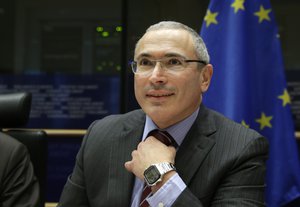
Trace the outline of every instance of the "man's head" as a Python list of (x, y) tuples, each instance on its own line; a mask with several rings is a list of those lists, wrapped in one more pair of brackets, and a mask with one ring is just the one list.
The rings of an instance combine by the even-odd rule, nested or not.
[(174, 22), (161, 22), (150, 27), (138, 42), (135, 51), (133, 69), (135, 69), (135, 95), (138, 102), (147, 115), (161, 128), (166, 128), (184, 119), (193, 113), (199, 106), (202, 100), (202, 94), (208, 89), (213, 71), (212, 67), (209, 63), (209, 57), (205, 45), (199, 35), (192, 29), (180, 23)]

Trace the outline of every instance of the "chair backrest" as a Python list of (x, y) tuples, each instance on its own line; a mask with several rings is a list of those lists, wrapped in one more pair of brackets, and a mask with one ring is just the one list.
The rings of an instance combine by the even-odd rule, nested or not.
[(36, 130), (32, 129), (20, 128), (25, 126), (28, 122), (31, 108), (31, 94), (24, 92), (17, 93), (5, 94), (0, 94), (0, 126), (3, 130), (2, 131), (7, 134), (16, 139), (25, 145), (28, 149), (32, 163), (34, 168), (35, 174), (39, 182), (41, 194), (41, 206), (44, 206), (45, 201), (46, 189), (47, 165), (47, 134), (42, 130)]
[(26, 125), (28, 121), (30, 113), (31, 107), (31, 101), (32, 97), (30, 93), (23, 92), (17, 92), (19, 93), (0, 94), (0, 128), (11, 128), (22, 127)]

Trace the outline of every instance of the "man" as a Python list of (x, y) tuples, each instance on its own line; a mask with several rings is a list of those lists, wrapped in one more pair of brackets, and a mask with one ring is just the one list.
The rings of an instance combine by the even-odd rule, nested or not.
[(0, 132), (0, 207), (35, 207), (39, 206), (40, 202), (39, 197), (39, 185), (34, 173), (33, 167), (30, 160), (28, 152), (25, 146), (13, 138), (5, 134)]
[[(59, 206), (69, 207), (74, 206), (89, 206), (93, 207), (108, 206), (141, 206), (172, 206), (264, 206), (264, 186), (265, 162), (267, 158), (268, 146), (266, 139), (254, 131), (246, 128), (205, 107), (202, 103), (202, 94), (208, 90), (213, 71), (205, 45), (197, 33), (185, 25), (175, 22), (161, 22), (150, 27), (141, 39), (137, 42), (132, 68), (135, 75), (135, 96), (142, 110), (137, 110), (123, 115), (114, 115), (95, 122), (90, 126), (78, 155), (73, 174), (69, 177), (62, 194)], [(176, 146), (171, 145), (167, 146), (152, 135), (147, 134), (154, 129), (161, 129), (168, 132), (175, 140)], [(145, 181), (150, 187), (150, 192), (145, 201), (141, 198), (144, 194)]]

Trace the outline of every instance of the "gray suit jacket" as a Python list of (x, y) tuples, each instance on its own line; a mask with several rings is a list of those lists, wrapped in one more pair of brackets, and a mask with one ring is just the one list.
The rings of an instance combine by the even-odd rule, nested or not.
[[(182, 144), (177, 151), (175, 165), (179, 174), (188, 186), (172, 206), (194, 206), (264, 206), (264, 189), (265, 163), (268, 152), (268, 144), (265, 138), (253, 130), (248, 129), (201, 105), (199, 113), (197, 118)], [(134, 180), (134, 176), (124, 168), (124, 163), (131, 159), (131, 153), (137, 146), (141, 138), (145, 121), (145, 115), (140, 109), (126, 114), (109, 116), (92, 124), (83, 141), (82, 146), (77, 156), (76, 164), (73, 173), (69, 178), (62, 193), (59, 206), (68, 207), (84, 206), (99, 207), (109, 207), (130, 206)]]
[(39, 206), (40, 199), (39, 196), (39, 185), (37, 180), (34, 174), (34, 172), (27, 149), (25, 146), (13, 138), (1, 132), (0, 133), (0, 207), (35, 207)]

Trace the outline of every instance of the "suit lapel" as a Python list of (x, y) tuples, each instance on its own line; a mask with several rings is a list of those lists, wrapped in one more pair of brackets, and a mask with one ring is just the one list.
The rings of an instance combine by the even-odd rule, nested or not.
[(124, 127), (119, 136), (111, 146), (110, 164), (109, 183), (109, 192), (108, 196), (112, 206), (130, 206), (131, 197), (133, 188), (134, 178), (133, 174), (128, 172), (125, 168), (124, 165), (125, 162), (131, 160), (131, 152), (136, 149), (137, 146), (141, 139), (143, 131), (145, 121), (145, 117), (144, 113), (140, 112), (135, 112), (134, 115), (130, 116), (128, 120), (124, 121)]
[(183, 142), (179, 148), (176, 156), (175, 163), (178, 172), (181, 177), (187, 186), (189, 184), (193, 176), (197, 171), (208, 154), (213, 147), (215, 143), (215, 141), (209, 137), (212, 134), (217, 130), (213, 121), (209, 119), (209, 113), (205, 106), (201, 105), (198, 116), (195, 122), (191, 128)]

